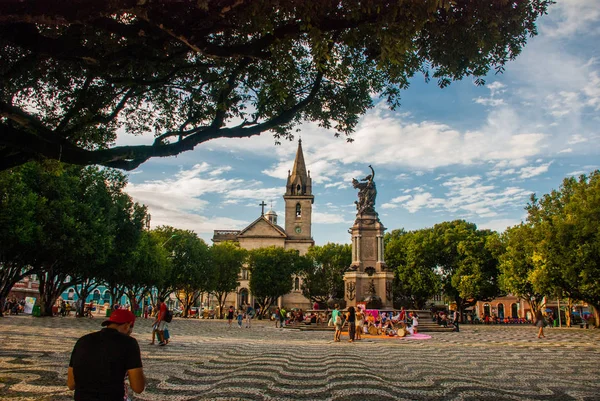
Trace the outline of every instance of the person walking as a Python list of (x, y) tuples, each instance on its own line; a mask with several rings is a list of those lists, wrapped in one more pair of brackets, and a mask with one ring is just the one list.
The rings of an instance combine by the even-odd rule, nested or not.
[(283, 306), (280, 310), (280, 317), (279, 315), (280, 320), (280, 324), (279, 328), (281, 329), (281, 328), (285, 327), (285, 321), (287, 313)]
[(128, 398), (127, 391), (124, 381), (128, 376), (130, 386), (134, 392), (139, 393), (144, 391), (146, 384), (146, 380), (143, 370), (139, 345), (135, 338), (130, 336), (134, 326), (135, 320), (134, 314), (126, 310), (119, 310), (113, 312), (108, 320), (102, 321), (103, 330), (82, 336), (75, 344), (70, 359), (67, 378), (67, 385), (70, 390), (75, 390), (74, 399), (84, 401), (121, 401)]
[(459, 332), (459, 326), (460, 314), (458, 311), (458, 309), (455, 309), (453, 315), (453, 320), (454, 330), (455, 332)]
[(350, 306), (348, 309), (346, 316), (346, 321), (348, 324), (349, 338), (349, 342), (354, 342), (356, 330), (356, 313), (354, 307)]
[(538, 327), (538, 332), (537, 337), (538, 339), (543, 338), (545, 338), (544, 332), (544, 328), (546, 324), (546, 322), (542, 313), (541, 309), (540, 309), (536, 311), (535, 316), (535, 326)]
[(234, 313), (235, 311), (233, 306), (232, 304), (229, 308), (227, 316), (228, 321), (228, 325), (230, 329), (232, 326), (232, 322), (234, 318)]
[(272, 316), (275, 322), (275, 328), (279, 328), (278, 327), (280, 320), (280, 309), (277, 307), (274, 312)]
[(364, 315), (363, 311), (359, 308), (357, 308), (356, 313), (356, 331), (355, 340), (362, 340), (363, 329), (364, 323)]
[(336, 342), (340, 342), (341, 336), (342, 324), (343, 322), (340, 311), (338, 310), (339, 306), (338, 304), (335, 304), (334, 309), (332, 312), (332, 321), (335, 327), (334, 340)]
[[(167, 325), (165, 318), (168, 310), (164, 299), (160, 298), (157, 305), (158, 311), (156, 321), (153, 323), (156, 328), (156, 333), (158, 337), (159, 341), (159, 346), (163, 346), (166, 345), (164, 335), (164, 331)], [(123, 310), (122, 308), (117, 310)]]
[(250, 328), (251, 326), (251, 321), (253, 318), (255, 314), (254, 308), (248, 304), (246, 304), (246, 328)]

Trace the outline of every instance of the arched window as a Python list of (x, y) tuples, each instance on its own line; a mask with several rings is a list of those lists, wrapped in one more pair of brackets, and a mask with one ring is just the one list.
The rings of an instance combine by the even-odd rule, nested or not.
[(490, 309), (490, 305), (487, 303), (485, 303), (484, 306), (484, 316), (491, 316)]
[(244, 288), (239, 291), (238, 306), (242, 306), (248, 303), (249, 297), (248, 290)]
[(103, 302), (106, 303), (111, 304), (111, 296), (109, 291), (107, 290), (105, 290), (103, 296)]
[(249, 278), (249, 270), (244, 268), (242, 268), (241, 273), (241, 279), (244, 280), (248, 280)]
[(298, 194), (302, 194), (301, 191), (301, 187), (299, 183), (296, 187), (296, 193)]
[(502, 319), (505, 317), (504, 314), (504, 305), (501, 303), (499, 303), (498, 306), (498, 316), (501, 320)]
[(511, 306), (511, 317), (514, 318), (519, 318), (518, 311), (518, 305), (517, 303), (513, 303)]
[(302, 211), (301, 212), (301, 207), (300, 203), (297, 203), (296, 208), (296, 216), (297, 218), (301, 217)]
[(300, 280), (297, 276), (294, 280), (294, 289), (295, 291), (299, 291), (300, 289)]
[(68, 291), (67, 298), (68, 300), (72, 300), (74, 299), (75, 291), (73, 288), (70, 288)]
[(99, 290), (97, 288), (93, 293), (93, 300), (97, 303), (99, 302), (101, 295)]

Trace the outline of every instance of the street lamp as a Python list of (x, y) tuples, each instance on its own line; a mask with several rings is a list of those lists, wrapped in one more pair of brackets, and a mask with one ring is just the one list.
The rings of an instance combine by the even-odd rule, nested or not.
[(174, 238), (178, 236), (177, 234), (173, 234), (172, 236), (163, 243), (162, 243), (161, 247), (163, 247), (170, 241)]

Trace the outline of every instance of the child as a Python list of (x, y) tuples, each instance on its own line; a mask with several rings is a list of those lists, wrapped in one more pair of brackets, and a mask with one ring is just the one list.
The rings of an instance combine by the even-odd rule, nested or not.
[(244, 318), (244, 316), (241, 310), (238, 310), (237, 315), (237, 320), (238, 326), (241, 330), (242, 327), (242, 323)]
[(413, 334), (417, 334), (418, 332), (418, 315), (415, 313), (413, 313), (412, 316), (412, 320)]

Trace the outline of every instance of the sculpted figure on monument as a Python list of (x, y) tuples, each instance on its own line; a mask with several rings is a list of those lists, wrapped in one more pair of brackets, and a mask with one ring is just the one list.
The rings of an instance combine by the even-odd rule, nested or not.
[(359, 189), (358, 197), (358, 201), (355, 201), (358, 213), (361, 214), (366, 212), (375, 213), (375, 202), (377, 193), (376, 186), (374, 180), (375, 173), (371, 165), (368, 165), (372, 172), (372, 174), (367, 176), (359, 181), (354, 178), (352, 179), (353, 187)]

